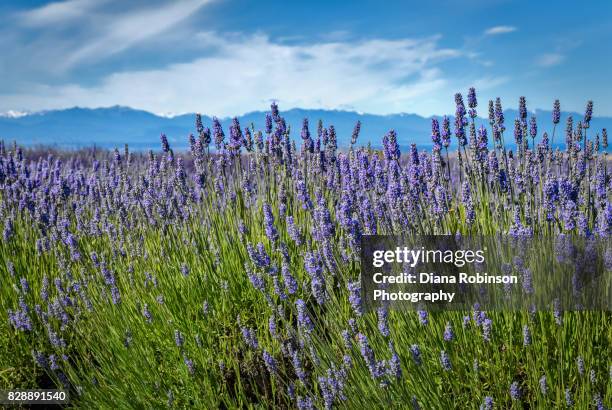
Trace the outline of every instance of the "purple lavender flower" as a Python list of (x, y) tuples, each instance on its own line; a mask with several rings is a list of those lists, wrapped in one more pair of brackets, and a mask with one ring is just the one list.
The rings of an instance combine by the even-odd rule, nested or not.
[(482, 322), (482, 331), (483, 339), (488, 342), (491, 340), (491, 332), (492, 320), (488, 318), (485, 318)]
[(143, 308), (142, 313), (145, 319), (148, 323), (152, 323), (152, 316), (148, 308), (148, 304), (144, 304)]
[(514, 136), (517, 147), (518, 147), (522, 146), (523, 140), (523, 133), (522, 126), (519, 120), (515, 118), (514, 129)]
[(495, 124), (495, 113), (494, 104), (493, 100), (489, 100), (488, 105), (488, 114), (489, 124), (492, 126), (496, 125)]
[(271, 355), (264, 349), (262, 353), (262, 356), (267, 369), (270, 373), (271, 374), (277, 374), (277, 370), (278, 371), (276, 362), (272, 355)]
[(604, 407), (603, 401), (599, 392), (597, 392), (593, 395), (593, 399), (596, 409), (599, 410), (606, 410), (605, 405)]
[(221, 149), (225, 135), (221, 125), (220, 122), (217, 117), (213, 117), (213, 131), (212, 129), (215, 145), (218, 150)]
[(420, 366), (422, 362), (421, 357), (421, 355), (419, 345), (415, 344), (414, 344), (410, 346), (410, 351), (412, 355), (413, 360), (417, 366)]
[(569, 388), (566, 388), (565, 393), (565, 399), (567, 407), (573, 407), (574, 403), (573, 399), (572, 398), (571, 392)]
[(493, 410), (494, 406), (494, 401), (492, 397), (488, 396), (486, 396), (483, 403), (480, 407), (480, 410)]
[(448, 211), (448, 197), (446, 189), (441, 185), (437, 185), (434, 190), (434, 213), (439, 217), (443, 217)]
[(531, 116), (530, 121), (530, 131), (529, 129), (530, 137), (534, 140), (537, 135), (537, 123), (536, 118), (535, 116)]
[(397, 141), (397, 136), (396, 131), (392, 130), (383, 137), (383, 142), (385, 158), (388, 162), (389, 161), (399, 160), (401, 154), (400, 151), (399, 145)]
[(271, 207), (267, 202), (263, 206), (264, 220), (264, 224), (266, 235), (269, 239), (273, 242), (277, 240), (279, 236), (277, 231), (274, 225), (274, 218)]
[(294, 241), (297, 246), (301, 245), (303, 241), (302, 237), (302, 233), (299, 227), (295, 224), (293, 216), (287, 216), (286, 219), (287, 227), (287, 231), (289, 235), (290, 238)]
[(396, 379), (401, 379), (402, 376), (401, 361), (394, 347), (392, 342), (390, 340), (389, 344), (389, 348), (392, 353), (388, 363), (389, 369), (388, 375)]
[(15, 268), (13, 262), (9, 261), (7, 261), (6, 265), (8, 273), (9, 273), (11, 277), (14, 277), (15, 275)]
[(456, 109), (455, 120), (455, 127), (454, 131), (458, 141), (459, 146), (463, 146), (467, 145), (467, 139), (465, 133), (465, 126), (467, 125), (467, 121), (465, 117), (466, 112), (464, 104), (462, 95), (460, 93), (456, 93), (455, 96)]
[(326, 146), (325, 155), (330, 164), (333, 164), (336, 160), (337, 140), (335, 128), (333, 125), (330, 125), (328, 132), (328, 140)]
[(451, 139), (450, 122), (448, 117), (444, 115), (443, 119), (441, 133), (441, 138), (443, 147), (448, 148), (450, 144)]
[(554, 125), (558, 124), (560, 121), (560, 113), (561, 115), (560, 103), (558, 99), (553, 103), (552, 120)]
[(546, 396), (548, 391), (547, 380), (546, 375), (542, 375), (540, 379), (539, 380), (540, 390), (542, 394), (542, 395)]
[(175, 330), (174, 335), (176, 347), (182, 347), (184, 343), (184, 338), (182, 334), (179, 330)]
[(488, 142), (487, 131), (483, 124), (478, 130), (476, 150), (477, 154), (477, 159), (480, 163), (484, 165), (487, 160), (488, 156)]
[(49, 358), (49, 368), (54, 371), (59, 370), (59, 365), (57, 360), (57, 356), (54, 354), (50, 354), (48, 360)]
[(297, 350), (296, 350), (292, 352), (292, 364), (296, 375), (301, 382), (302, 384), (306, 385), (307, 383), (307, 375), (306, 371), (303, 366)]
[(22, 296), (19, 299), (19, 309), (13, 311), (9, 309), (8, 312), (9, 322), (15, 329), (28, 332), (32, 330), (32, 323), (29, 314), (29, 309)]
[(41, 288), (40, 293), (40, 298), (44, 301), (48, 301), (49, 297), (48, 291), (49, 287), (49, 284), (48, 277), (45, 275), (42, 280)]
[(357, 316), (362, 316), (363, 313), (361, 297), (361, 286), (359, 281), (354, 282), (348, 282), (347, 286), (349, 293), (349, 301), (354, 311)]
[(531, 343), (531, 333), (529, 328), (528, 325), (524, 325), (523, 328), (523, 345), (525, 346), (529, 346)]
[(351, 350), (353, 343), (352, 345), (351, 333), (347, 330), (346, 329), (341, 332), (345, 347), (347, 350)]
[(333, 404), (334, 398), (334, 396), (329, 386), (326, 378), (324, 377), (320, 377), (318, 378), (319, 384), (319, 388), (321, 391), (325, 406), (326, 409), (331, 409)]
[(3, 233), (3, 241), (8, 242), (13, 235), (14, 234), (13, 221), (9, 218), (8, 217), (5, 221)]
[(526, 98), (524, 96), (520, 96), (522, 97), (519, 97), (519, 117), (521, 120), (521, 122), (525, 122), (527, 118)]
[(323, 199), (318, 201), (318, 204), (315, 210), (315, 215), (314, 215), (317, 226), (317, 233), (315, 237), (320, 243), (328, 239), (331, 239), (334, 234), (335, 230), (334, 225), (331, 219), (331, 215)]
[(520, 400), (521, 396), (521, 391), (518, 382), (513, 382), (510, 387), (510, 395), (513, 401), (514, 400)]
[(31, 354), (35, 361), (40, 367), (45, 368), (48, 366), (48, 362), (46, 357), (42, 352), (34, 350), (32, 350)]
[(266, 287), (266, 283), (263, 277), (260, 273), (256, 272), (254, 272), (248, 268), (245, 263), (245, 269), (247, 273), (247, 276), (253, 287), (261, 292), (265, 293)]
[(295, 400), (295, 387), (294, 383), (289, 383), (287, 387), (287, 393), (288, 397), (292, 400)]
[(298, 410), (313, 410), (314, 408), (313, 402), (310, 396), (303, 397), (299, 396), (297, 398), (297, 404)]
[(270, 258), (266, 252), (263, 243), (258, 243), (256, 250), (249, 242), (247, 245), (247, 252), (250, 258), (254, 265), (260, 268), (267, 268), (270, 264)]
[(167, 153), (170, 151), (170, 147), (166, 135), (162, 133), (160, 136), (161, 143), (162, 147), (162, 151), (165, 153)]
[(304, 118), (303, 121), (302, 126), (301, 137), (304, 141), (305, 142), (309, 140), (310, 138), (310, 133), (308, 125), (309, 123), (307, 118)]
[(454, 335), (452, 325), (448, 321), (445, 328), (443, 337), (445, 341), (451, 341), (454, 339)]
[(21, 290), (24, 294), (29, 292), (29, 285), (26, 278), (20, 278), (20, 282)]
[(591, 119), (592, 119), (593, 107), (593, 101), (589, 100), (587, 103), (585, 111), (584, 120), (584, 126), (585, 128), (589, 128)]
[(602, 211), (599, 216), (598, 220), (597, 233), (602, 237), (609, 237), (612, 233), (612, 205), (609, 203), (607, 203)]
[(269, 331), (273, 338), (277, 338), (279, 335), (277, 332), (277, 320), (275, 314), (273, 313), (270, 317), (268, 321), (268, 327)]
[(496, 98), (495, 107), (495, 123), (502, 134), (505, 130), (504, 119), (504, 115), (501, 103), (500, 97)]
[(468, 107), (470, 108), (469, 112), (469, 116), (473, 119), (477, 116), (476, 110), (477, 104), (476, 92), (474, 87), (471, 87), (468, 91)]
[(351, 138), (351, 145), (355, 145), (357, 141), (360, 132), (361, 126), (361, 121), (360, 123), (359, 119), (355, 125)]
[(200, 113), (196, 113), (195, 118), (196, 133), (201, 134), (204, 132), (204, 127), (202, 122), (202, 118)]
[(581, 376), (584, 375), (585, 370), (584, 359), (581, 357), (583, 356), (578, 356), (577, 360), (576, 358), (577, 367), (578, 371)]
[(66, 345), (65, 341), (53, 330), (50, 324), (48, 324), (47, 327), (47, 334), (49, 341), (52, 345), (53, 346), (57, 348), (64, 348)]
[(369, 345), (367, 337), (361, 333), (357, 334), (357, 339), (360, 347), (360, 351), (363, 358), (373, 378), (379, 378), (382, 374), (381, 369), (378, 368), (378, 364), (375, 359), (375, 356), (373, 351)]
[(523, 271), (522, 279), (522, 283), (523, 291), (527, 294), (532, 294), (534, 293), (532, 276), (531, 270), (528, 268), (524, 268)]
[(268, 135), (272, 133), (273, 120), (271, 115), (270, 114), (266, 114), (265, 125), (265, 131)]
[(323, 274), (323, 270), (321, 258), (319, 252), (306, 252), (304, 259), (304, 263), (305, 269), (311, 280), (311, 287), (312, 293), (317, 301), (318, 304), (322, 305), (325, 301), (327, 297), (325, 286), (325, 280)]
[(347, 355), (344, 355), (343, 358), (343, 365), (346, 370), (348, 370), (352, 368), (352, 360), (351, 356)]
[(357, 333), (358, 329), (357, 323), (355, 319), (352, 318), (348, 320), (348, 323), (352, 333), (355, 334)]
[(258, 342), (256, 334), (254, 330), (250, 328), (246, 327), (242, 326), (244, 327), (241, 327), (241, 331), (243, 338), (243, 339), (247, 345), (248, 346), (253, 349), (257, 349), (258, 347)]
[(195, 365), (193, 361), (184, 353), (183, 355), (183, 359), (186, 366), (190, 375), (193, 375), (195, 372)]
[(449, 356), (448, 355), (444, 350), (442, 350), (440, 356), (440, 361), (442, 366), (445, 371), (449, 371), (452, 370), (452, 367)]
[(546, 211), (546, 219), (550, 221), (554, 220), (555, 203), (559, 201), (559, 187), (557, 179), (553, 177), (550, 171), (547, 176), (543, 191), (544, 191), (544, 207)]
[(438, 120), (434, 118), (432, 118), (432, 132), (431, 137), (435, 147), (441, 147), (442, 145), (440, 132), (440, 128)]
[(289, 269), (289, 265), (284, 261), (281, 266), (281, 276), (282, 274), (284, 284), (289, 294), (295, 294), (298, 289), (298, 283), (291, 274)]
[(314, 328), (313, 324), (307, 311), (306, 303), (302, 299), (298, 299), (296, 302), (297, 312), (298, 316), (297, 317), (298, 323), (303, 331), (307, 334), (311, 333)]
[(238, 151), (241, 147), (244, 139), (243, 136), (238, 119), (234, 117), (230, 126), (230, 140), (229, 145), (232, 150)]
[(418, 310), (418, 312), (419, 320), (422, 325), (426, 325), (429, 323), (428, 318), (428, 312), (423, 310)]
[(474, 223), (476, 216), (474, 206), (471, 195), (471, 191), (470, 186), (467, 180), (463, 182), (462, 189), (462, 201), (465, 207), (465, 214), (466, 222), (470, 227)]
[(572, 151), (574, 146), (573, 141), (573, 120), (572, 116), (568, 116), (566, 122), (565, 138), (566, 144), (566, 150), (569, 154)]
[(388, 311), (386, 307), (385, 306), (381, 306), (377, 309), (378, 325), (378, 329), (381, 334), (385, 337), (389, 337), (390, 333), (388, 325)]
[(113, 284), (112, 286), (111, 284), (111, 299), (113, 304), (117, 305), (117, 304), (121, 303), (121, 297), (120, 292), (117, 286)]
[(183, 263), (181, 266), (181, 272), (184, 277), (187, 277), (189, 274), (189, 268), (187, 264)]

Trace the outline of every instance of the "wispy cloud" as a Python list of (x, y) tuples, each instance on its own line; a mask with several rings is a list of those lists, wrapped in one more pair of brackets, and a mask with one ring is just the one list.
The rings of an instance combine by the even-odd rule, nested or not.
[(77, 67), (96, 63), (148, 41), (157, 40), (191, 16), (212, 0), (185, 0), (154, 2), (147, 7), (134, 3), (125, 3), (118, 0), (67, 0), (59, 2), (54, 2), (37, 8), (16, 13), (14, 20), (17, 24), (14, 32), (19, 35), (15, 40), (21, 42), (17, 48), (34, 60), (45, 60), (47, 71), (58, 75)]
[(170, 3), (159, 8), (136, 11), (117, 16), (110, 22), (102, 27), (99, 33), (95, 34), (89, 42), (76, 50), (65, 59), (64, 66), (68, 68), (85, 60), (90, 61), (100, 59), (128, 49), (138, 43), (161, 34), (189, 16), (210, 0), (185, 0)]
[(26, 26), (37, 27), (43, 27), (51, 25), (64, 23), (75, 20), (94, 11), (109, 1), (106, 0), (65, 0), (67, 1), (53, 2), (40, 7), (25, 11), (17, 14), (17, 20), (22, 24)]
[(495, 26), (488, 29), (484, 31), (484, 34), (488, 36), (498, 35), (503, 34), (509, 33), (517, 31), (517, 28), (513, 26), (503, 25), (499, 25), (501, 26)]
[(557, 65), (563, 62), (565, 58), (565, 56), (559, 53), (548, 53), (542, 55), (536, 59), (536, 64), (542, 67), (549, 67)]
[(475, 80), (472, 85), (478, 90), (480, 91), (492, 89), (501, 85), (510, 82), (510, 76), (488, 77), (489, 76), (481, 78)]
[(409, 111), (430, 114), (422, 103), (425, 95), (438, 92), (447, 97), (449, 91), (444, 88), (449, 83), (439, 66), (440, 62), (464, 56), (459, 50), (439, 47), (439, 36), (417, 39), (401, 39), (397, 40), (375, 39), (360, 42), (332, 41), (309, 44), (292, 45), (275, 42), (263, 34), (231, 38), (212, 32), (198, 34), (197, 41), (213, 50), (210, 55), (203, 56), (186, 63), (173, 64), (161, 69), (117, 72), (106, 76), (99, 85), (88, 87), (78, 84), (51, 86), (32, 86), (27, 94), (6, 95), (0, 96), (0, 101), (9, 108), (26, 106), (30, 109), (52, 108), (75, 105), (92, 106), (125, 105), (157, 112), (167, 112), (169, 107), (175, 112), (199, 111), (219, 115), (233, 115), (265, 107), (271, 99), (277, 99), (283, 108), (300, 107), (306, 108), (351, 106), (363, 111), (378, 113)]

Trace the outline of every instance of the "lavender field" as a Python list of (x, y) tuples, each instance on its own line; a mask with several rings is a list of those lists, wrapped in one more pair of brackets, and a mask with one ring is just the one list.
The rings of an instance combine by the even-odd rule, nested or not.
[[(349, 147), (338, 147), (334, 125), (305, 119), (301, 130), (289, 130), (275, 103), (261, 131), (235, 121), (225, 130), (216, 119), (209, 125), (196, 116), (189, 152), (174, 152), (163, 134), (159, 151), (131, 153), (128, 147), (113, 150), (50, 151), (0, 144), (0, 214), (3, 232), (0, 250), (0, 389), (56, 386), (70, 391), (71, 407), (87, 409), (172, 408), (334, 408), (495, 409), (609, 408), (612, 404), (612, 317), (609, 311), (560, 310), (484, 311), (477, 304), (469, 311), (407, 312), (382, 309), (366, 313), (361, 299), (359, 251), (362, 236), (375, 234), (506, 235), (515, 238), (564, 236), (605, 239), (612, 235), (612, 181), (608, 172), (608, 131), (590, 127), (594, 104), (587, 103), (584, 116), (561, 123), (560, 101), (553, 102), (553, 129), (541, 129), (521, 97), (515, 122), (505, 120), (501, 100), (482, 103), (471, 88), (465, 97), (455, 94), (456, 112), (452, 119), (432, 120), (432, 150), (399, 150), (410, 143), (392, 130), (382, 137), (382, 150), (360, 143), (360, 124), (356, 124)], [(489, 126), (476, 127), (476, 115), (488, 119)]]

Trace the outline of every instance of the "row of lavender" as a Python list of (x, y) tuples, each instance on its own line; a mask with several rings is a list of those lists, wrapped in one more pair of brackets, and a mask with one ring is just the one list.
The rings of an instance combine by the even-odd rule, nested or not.
[[(155, 373), (159, 378), (146, 388), (125, 383), (125, 397), (151, 397), (151, 391), (166, 390), (169, 405), (201, 396), (201, 405), (241, 406), (248, 402), (330, 408), (335, 404), (357, 405), (365, 394), (375, 404), (401, 399), (441, 408), (461, 400), (478, 401), (485, 408), (524, 403), (572, 404), (576, 400), (602, 405), (611, 392), (605, 352), (611, 346), (610, 321), (606, 314), (490, 314), (480, 311), (431, 315), (421, 310), (416, 317), (380, 310), (375, 315), (363, 314), (357, 277), (361, 235), (410, 233), (441, 234), (577, 235), (607, 237), (612, 229), (611, 183), (607, 170), (607, 130), (591, 131), (592, 102), (579, 122), (569, 118), (565, 127), (566, 150), (552, 149), (560, 116), (559, 102), (554, 103), (552, 133), (540, 132), (521, 97), (513, 134), (516, 151), (509, 150), (501, 101), (489, 101), (489, 128), (476, 128), (477, 102), (474, 89), (469, 90), (466, 106), (458, 93), (454, 120), (432, 121), (432, 152), (418, 151), (415, 144), (402, 156), (396, 132), (385, 134), (381, 151), (356, 146), (361, 126), (357, 122), (349, 151), (338, 150), (335, 128), (319, 123), (315, 134), (304, 119), (299, 150), (275, 103), (262, 132), (233, 121), (226, 135), (218, 119), (208, 129), (198, 116), (189, 154), (175, 154), (162, 134), (162, 153), (145, 155), (116, 150), (111, 154), (91, 152), (59, 159), (0, 145), (0, 215), (4, 223), (0, 254), (5, 261), (3, 278), (14, 286), (4, 287), (0, 304), (8, 316), (9, 332), (51, 378), (73, 390), (84, 403), (104, 399), (104, 384), (119, 389), (117, 356), (133, 362), (123, 371), (138, 381)], [(543, 348), (552, 342), (574, 340), (578, 336), (592, 342), (560, 369), (549, 363), (573, 350), (565, 343), (555, 352)], [(160, 375), (159, 366), (176, 368), (176, 355), (186, 374)], [(489, 374), (504, 373), (507, 380), (494, 386), (485, 381), (484, 367)], [(458, 151), (448, 152), (452, 137), (456, 139)], [(448, 392), (437, 390), (446, 382), (454, 385)], [(588, 365), (590, 382), (580, 381)], [(463, 375), (473, 384), (462, 384)]]

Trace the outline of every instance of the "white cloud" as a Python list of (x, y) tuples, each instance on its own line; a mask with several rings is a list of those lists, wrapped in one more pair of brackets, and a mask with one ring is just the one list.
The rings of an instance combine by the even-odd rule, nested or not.
[(182, 0), (184, 1), (171, 2), (162, 7), (135, 11), (115, 16), (101, 27), (100, 31), (92, 39), (69, 55), (64, 61), (64, 67), (69, 68), (85, 60), (89, 61), (101, 59), (128, 49), (140, 42), (163, 33), (191, 15), (210, 0)]
[(557, 65), (561, 63), (565, 58), (565, 56), (561, 54), (557, 53), (548, 53), (542, 55), (536, 59), (536, 64), (542, 67), (549, 67)]
[(67, 0), (51, 3), (41, 7), (17, 13), (13, 18), (18, 24), (14, 32), (21, 34), (13, 45), (6, 44), (31, 59), (46, 62), (44, 71), (58, 76), (69, 72), (74, 68), (99, 62), (109, 57), (133, 48), (145, 42), (159, 39), (213, 0), (181, 0), (150, 4), (145, 7), (115, 0)]
[(63, 23), (77, 19), (91, 12), (108, 1), (106, 0), (65, 0), (67, 1), (53, 2), (40, 7), (23, 12), (18, 14), (18, 18), (21, 23), (27, 26), (38, 27), (46, 26)]
[(349, 106), (362, 111), (377, 113), (409, 111), (431, 115), (432, 104), (421, 103), (432, 94), (438, 93), (441, 101), (449, 96), (448, 83), (438, 66), (441, 61), (464, 56), (460, 51), (438, 47), (438, 36), (421, 39), (382, 40), (376, 39), (353, 43), (337, 41), (298, 45), (279, 44), (272, 41), (265, 35), (241, 36), (230, 39), (208, 31), (199, 35), (196, 40), (214, 51), (211, 55), (198, 58), (190, 62), (170, 65), (162, 69), (119, 72), (107, 76), (97, 86), (87, 87), (76, 84), (53, 86), (31, 85), (28, 94), (2, 95), (0, 101), (8, 108), (23, 106), (33, 110), (55, 108), (77, 105), (93, 107), (119, 104), (156, 112), (190, 112), (197, 111), (221, 116), (238, 114), (266, 107), (271, 99), (276, 99), (284, 110), (294, 107), (313, 108), (335, 108)]
[(502, 76), (498, 77), (484, 77), (477, 79), (473, 82), (473, 86), (479, 91), (490, 90), (488, 89), (493, 89), (510, 81), (510, 77), (506, 76)]
[(0, 117), (9, 118), (19, 118), (30, 114), (26, 111), (22, 111), (8, 110), (8, 111), (0, 113)]
[(517, 30), (517, 28), (513, 26), (501, 25), (499, 26), (495, 26), (485, 30), (484, 34), (489, 36), (496, 35), (504, 34), (513, 32)]

